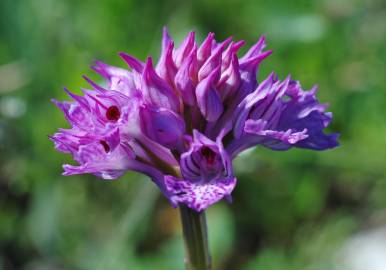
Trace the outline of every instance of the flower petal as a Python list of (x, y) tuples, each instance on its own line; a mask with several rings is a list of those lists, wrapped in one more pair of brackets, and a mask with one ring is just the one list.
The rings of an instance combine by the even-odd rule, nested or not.
[(163, 79), (158, 76), (153, 67), (152, 60), (149, 56), (142, 74), (142, 87), (143, 93), (146, 99), (152, 104), (156, 106), (170, 109), (176, 112), (180, 110), (180, 105), (179, 100), (174, 91)]
[(203, 80), (211, 74), (212, 74), (215, 69), (217, 69), (217, 67), (221, 66), (221, 58), (224, 47), (225, 46), (218, 46), (205, 62), (200, 69), (198, 73), (198, 77), (199, 81), (202, 81)]
[(227, 146), (227, 150), (233, 157), (242, 151), (255, 145), (262, 145), (274, 150), (286, 150), (292, 147), (306, 148), (316, 150), (323, 150), (335, 147), (339, 144), (337, 142), (338, 134), (326, 134), (322, 131), (329, 125), (331, 118), (331, 114), (324, 112), (326, 105), (320, 104), (316, 97), (316, 88), (310, 91), (303, 91), (299, 83), (295, 81), (290, 80), (290, 76), (282, 82), (276, 81), (272, 75), (253, 92), (247, 96), (240, 104), (235, 113), (234, 128), (234, 140)]
[(199, 109), (206, 120), (210, 122), (214, 122), (219, 118), (222, 113), (224, 108), (219, 95), (217, 91), (214, 86), (215, 82), (218, 81), (220, 70), (220, 66), (218, 66), (211, 74), (197, 85), (196, 92), (196, 97)]
[(173, 51), (174, 45), (173, 41), (170, 41), (162, 52), (158, 63), (156, 67), (156, 70), (159, 76), (167, 82), (173, 87), (174, 87), (174, 79), (176, 75), (177, 71), (177, 68), (173, 60)]
[(134, 57), (123, 52), (120, 52), (119, 55), (128, 65), (128, 66), (134, 70), (139, 73), (143, 73), (142, 72), (144, 68), (145, 64)]
[(165, 178), (165, 183), (167, 191), (169, 192), (171, 197), (170, 200), (177, 203), (186, 205), (190, 208), (198, 212), (202, 211), (225, 197), (228, 197), (231, 193), (236, 185), (237, 180), (234, 178), (217, 179), (210, 182), (205, 183), (201, 182), (190, 182), (192, 181), (178, 179), (172, 176), (167, 175)]
[(217, 86), (222, 101), (223, 101), (229, 98), (232, 98), (238, 89), (241, 83), (241, 79), (240, 74), (238, 60), (236, 55), (234, 54), (232, 58), (231, 62), (228, 68), (221, 74), (221, 78)]
[(158, 108), (144, 105), (140, 109), (140, 118), (142, 131), (151, 139), (169, 148), (175, 149), (181, 147), (182, 141), (182, 137), (185, 131), (185, 124), (183, 119), (179, 115), (168, 109), (164, 108)]
[(193, 31), (188, 34), (188, 35), (177, 50), (175, 51), (174, 58), (175, 63), (177, 67), (180, 67), (184, 59), (189, 55), (195, 44), (195, 32)]
[(196, 102), (195, 95), (195, 91), (194, 93), (195, 88), (194, 81), (197, 81), (197, 49), (198, 48), (194, 47), (191, 52), (189, 56), (184, 60), (175, 77), (175, 84), (182, 96), (183, 101), (188, 105), (193, 106)]
[(198, 51), (197, 58), (198, 56), (198, 65), (201, 67), (203, 63), (207, 60), (210, 55), (211, 55), (212, 45), (214, 41), (214, 33), (209, 33), (205, 40), (204, 41), (199, 48)]

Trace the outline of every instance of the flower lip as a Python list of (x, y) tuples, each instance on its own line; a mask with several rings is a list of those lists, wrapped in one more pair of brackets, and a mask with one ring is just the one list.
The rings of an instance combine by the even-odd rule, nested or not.
[(228, 159), (227, 154), (221, 151), (222, 147), (222, 142), (218, 140), (213, 141), (194, 129), (193, 140), (189, 150), (181, 155), (181, 159), (180, 163), (182, 176), (190, 181), (205, 182), (209, 182), (221, 176), (230, 175), (229, 169), (225, 164)]

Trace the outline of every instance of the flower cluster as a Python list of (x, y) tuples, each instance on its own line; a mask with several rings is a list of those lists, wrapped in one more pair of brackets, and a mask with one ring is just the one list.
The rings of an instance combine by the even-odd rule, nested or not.
[(90, 173), (105, 179), (116, 179), (129, 170), (141, 172), (150, 177), (174, 206), (184, 204), (197, 211), (201, 211), (223, 198), (230, 200), (236, 181), (232, 167), (232, 160), (243, 150), (259, 145), (275, 150), (285, 150), (295, 147), (321, 150), (337, 147), (337, 134), (326, 134), (322, 131), (331, 122), (332, 114), (325, 112), (327, 105), (319, 103), (315, 96), (316, 87), (309, 91), (302, 90), (300, 83), (288, 77), (281, 82), (274, 73), (258, 84), (257, 77), (258, 68), (263, 59), (270, 55), (272, 51), (264, 51), (265, 41), (263, 36), (240, 58), (237, 51), (244, 45), (244, 41), (234, 41), (230, 38), (218, 43), (211, 32), (200, 46), (195, 40), (195, 33), (191, 31), (178, 48), (174, 48), (174, 43), (164, 28), (161, 55), (155, 67), (150, 56), (145, 63), (125, 53), (118, 54), (129, 65), (129, 70), (105, 64), (99, 61), (91, 68), (106, 79), (104, 87), (85, 77), (93, 90), (82, 89), (83, 95), (77, 95), (65, 89), (73, 101), (67, 102), (53, 101), (60, 108), (71, 125), (71, 129), (61, 129), (51, 137), (57, 150), (71, 154), (79, 166), (64, 165), (64, 175)]

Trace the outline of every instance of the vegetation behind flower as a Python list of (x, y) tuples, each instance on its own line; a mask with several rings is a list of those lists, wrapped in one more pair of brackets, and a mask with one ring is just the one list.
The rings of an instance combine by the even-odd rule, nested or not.
[(87, 87), (78, 74), (89, 74), (98, 83), (100, 78), (89, 73), (86, 67), (95, 58), (123, 67), (119, 59), (110, 52), (125, 51), (134, 54), (140, 59), (146, 59), (146, 55), (158, 56), (160, 34), (155, 35), (162, 25), (168, 25), (178, 44), (189, 29), (196, 28), (199, 40), (205, 39), (201, 34), (214, 31), (219, 41), (234, 33), (236, 39), (245, 38), (248, 44), (254, 43), (257, 33), (267, 34), (269, 47), (276, 51), (260, 70), (260, 81), (274, 69), (282, 79), (290, 72), (307, 90), (317, 81), (320, 89), (318, 96), (322, 102), (330, 101), (334, 117), (331, 130), (339, 130), (343, 135), (341, 148), (321, 154), (295, 150), (278, 153), (263, 149), (245, 154), (235, 160), (236, 175), (240, 184), (233, 194), (237, 204), (215, 206), (209, 209), (213, 256), (219, 269), (265, 269), (269, 266), (278, 269), (298, 269), (327, 264), (330, 270), (333, 252), (351, 232), (368, 224), (382, 224), (378, 218), (385, 208), (385, 154), (384, 123), (385, 91), (384, 64), (380, 59), (386, 43), (378, 30), (383, 24), (382, 6), (375, 1), (365, 4), (353, 1), (337, 4), (333, 0), (310, 3), (281, 1), (273, 3), (249, 1), (235, 4), (230, 1), (184, 3), (178, 4), (170, 2), (162, 6), (115, 1), (111, 3), (72, 3), (49, 1), (42, 5), (35, 1), (23, 1), (22, 5), (14, 1), (1, 1), (0, 58), (1, 62), (0, 113), (1, 208), (0, 221), (1, 263), (18, 269), (28, 264), (31, 270), (62, 266), (66, 269), (127, 269), (150, 269), (155, 266), (161, 269), (178, 269), (182, 267), (179, 241), (174, 241), (179, 225), (177, 215), (163, 199), (156, 202), (158, 192), (137, 174), (128, 174), (124, 180), (108, 183), (82, 177), (60, 178), (60, 164), (72, 162), (52, 150), (52, 145), (44, 138), (60, 124), (65, 126), (62, 115), (47, 102), (53, 96), (60, 101), (66, 98), (59, 90), (65, 85), (70, 89)]

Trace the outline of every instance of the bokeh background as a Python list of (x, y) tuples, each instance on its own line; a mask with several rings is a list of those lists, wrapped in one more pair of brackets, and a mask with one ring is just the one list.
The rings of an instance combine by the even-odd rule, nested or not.
[(166, 25), (177, 42), (192, 29), (196, 30), (200, 40), (211, 30), (221, 40), (232, 34), (236, 39), (245, 39), (250, 46), (262, 33), (267, 36), (268, 48), (275, 51), (261, 66), (260, 80), (274, 70), (282, 79), (289, 73), (308, 90), (316, 83), (320, 86), (318, 96), (322, 102), (330, 102), (335, 118), (329, 130), (341, 132), (341, 147), (321, 153), (294, 149), (287, 152), (274, 152), (260, 147), (238, 158), (235, 163), (239, 184), (234, 192), (234, 204), (222, 202), (208, 210), (209, 230), (214, 269), (271, 270), (386, 270), (386, 66), (386, 4), (385, 0), (255, 1), (219, 0), (175, 1), (114, 0), (109, 1), (45, 0), (0, 0), (0, 269), (44, 270), (59, 269), (87, 270), (92, 269), (183, 269), (183, 250), (178, 211), (171, 208), (149, 180), (137, 173), (128, 173), (118, 181), (102, 181), (88, 175), (67, 177), (61, 176), (61, 164), (71, 161), (69, 157), (56, 152), (47, 137), (59, 127), (67, 127), (63, 116), (51, 102), (50, 98), (67, 99), (62, 91), (63, 85), (76, 92), (87, 85), (80, 76), (86, 74), (96, 80), (101, 80), (88, 68), (94, 59), (125, 67), (116, 52), (125, 51), (144, 60), (147, 55), (159, 56), (162, 26)]

